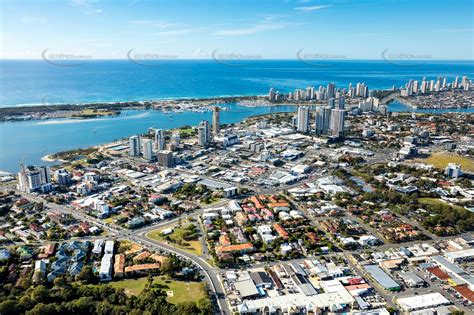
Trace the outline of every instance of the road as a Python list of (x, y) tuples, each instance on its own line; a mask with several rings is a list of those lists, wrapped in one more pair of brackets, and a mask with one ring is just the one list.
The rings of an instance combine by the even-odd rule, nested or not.
[(201, 271), (204, 275), (215, 298), (218, 304), (220, 314), (232, 314), (225, 298), (225, 292), (218, 278), (218, 272), (203, 259), (197, 256), (162, 242), (151, 239), (145, 236), (150, 230), (176, 223), (180, 218), (175, 219), (161, 224), (133, 231), (111, 224), (104, 223), (97, 219), (72, 208), (48, 202), (37, 196), (21, 192), (17, 192), (35, 202), (42, 202), (48, 209), (62, 213), (66, 213), (70, 214), (77, 219), (88, 222), (101, 227), (118, 239), (128, 240), (139, 244), (149, 249), (149, 250), (166, 252), (174, 254), (182, 258), (195, 264)]

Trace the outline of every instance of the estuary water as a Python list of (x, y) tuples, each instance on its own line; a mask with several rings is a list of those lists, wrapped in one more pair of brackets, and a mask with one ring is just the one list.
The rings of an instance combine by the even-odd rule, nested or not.
[[(30, 164), (47, 164), (40, 159), (45, 155), (65, 150), (88, 147), (114, 141), (135, 134), (146, 132), (149, 127), (154, 127), (164, 129), (171, 129), (188, 125), (195, 126), (202, 120), (212, 121), (212, 112), (193, 112), (189, 111), (165, 113), (158, 110), (124, 110), (119, 116), (90, 119), (60, 119), (36, 120), (0, 123), (0, 170), (11, 172), (17, 172), (19, 161)], [(220, 112), (221, 123), (238, 123), (251, 116), (265, 114), (283, 112), (296, 112), (297, 106), (291, 105), (266, 106), (252, 107), (245, 107), (234, 103), (220, 105), (228, 109)], [(464, 109), (432, 110), (413, 109), (402, 103), (395, 101), (388, 105), (390, 111), (401, 111), (438, 113), (451, 112), (474, 112), (474, 108)]]
[[(193, 112), (189, 111), (165, 113), (158, 110), (124, 110), (118, 116), (89, 119), (60, 119), (36, 120), (0, 123), (0, 170), (11, 172), (16, 172), (20, 162), (31, 164), (47, 164), (40, 159), (48, 154), (71, 149), (88, 147), (109, 142), (133, 135), (146, 132), (150, 126), (163, 129), (171, 129), (187, 125), (196, 126), (202, 120), (212, 121), (212, 112)], [(295, 111), (297, 107), (291, 105), (248, 107), (232, 104), (221, 105), (228, 109), (220, 112), (220, 121), (225, 124), (240, 122), (246, 118), (254, 115)]]

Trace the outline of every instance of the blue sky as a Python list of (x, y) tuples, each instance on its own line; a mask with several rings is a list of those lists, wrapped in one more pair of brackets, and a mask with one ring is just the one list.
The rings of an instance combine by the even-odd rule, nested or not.
[(237, 54), (241, 56), (269, 59), (280, 58), (295, 59), (303, 54), (306, 58), (353, 59), (380, 59), (383, 52), (395, 58), (400, 55), (415, 59), (450, 59), (473, 60), (473, 32), (473, 0), (442, 1), (434, 0), (281, 0), (242, 0), (238, 1), (186, 0), (153, 1), (149, 0), (65, 0), (61, 1), (43, 0), (0, 0), (0, 27), (1, 58), (40, 59), (45, 48), (51, 53), (85, 54), (95, 59), (125, 59), (132, 48), (134, 53), (176, 57), (180, 59), (211, 58), (213, 54)]

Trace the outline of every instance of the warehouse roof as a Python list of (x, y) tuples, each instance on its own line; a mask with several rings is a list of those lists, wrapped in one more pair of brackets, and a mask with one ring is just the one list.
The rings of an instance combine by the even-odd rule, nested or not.
[(409, 297), (403, 298), (398, 299), (398, 303), (404, 311), (412, 311), (424, 309), (438, 306), (451, 304), (451, 302), (442, 295), (437, 292), (436, 293), (432, 293), (421, 295), (417, 295)]
[(394, 280), (378, 266), (376, 265), (366, 265), (364, 267), (369, 274), (383, 287), (388, 290), (396, 290), (400, 289), (400, 285)]

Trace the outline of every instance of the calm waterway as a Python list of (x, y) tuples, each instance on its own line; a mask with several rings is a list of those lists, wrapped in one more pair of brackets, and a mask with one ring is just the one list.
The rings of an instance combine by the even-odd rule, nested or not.
[[(61, 119), (39, 120), (0, 123), (0, 170), (11, 172), (17, 172), (19, 162), (31, 164), (46, 164), (41, 159), (44, 155), (70, 149), (82, 148), (114, 141), (135, 134), (146, 132), (149, 127), (153, 127), (165, 129), (170, 129), (188, 125), (194, 126), (203, 120), (212, 121), (212, 112), (193, 112), (189, 111), (165, 113), (155, 110), (125, 110), (119, 116), (93, 119)], [(229, 109), (221, 112), (221, 123), (237, 123), (248, 117), (261, 114), (296, 111), (297, 106), (287, 105), (251, 107), (245, 107), (233, 103), (222, 105)], [(474, 108), (464, 109), (434, 110), (414, 110), (410, 107), (395, 100), (389, 106), (390, 111), (428, 112), (432, 113), (455, 112), (474, 112)]]

